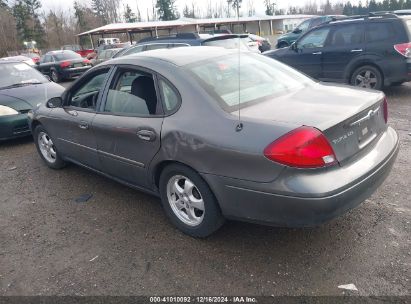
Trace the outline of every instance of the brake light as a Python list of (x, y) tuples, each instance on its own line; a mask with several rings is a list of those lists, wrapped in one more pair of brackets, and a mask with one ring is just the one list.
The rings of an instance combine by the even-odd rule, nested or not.
[(387, 99), (388, 98), (384, 97), (383, 104), (383, 110), (384, 118), (386, 125), (388, 122), (388, 104)]
[(288, 133), (273, 142), (264, 149), (264, 156), (271, 160), (291, 167), (308, 168), (318, 168), (332, 165), (338, 163), (334, 152), (330, 144), (324, 135), (319, 130), (312, 127), (303, 126)]
[(69, 61), (64, 61), (60, 63), (60, 67), (62, 68), (66, 68), (70, 66), (71, 64), (71, 62)]
[(262, 46), (262, 44), (263, 44), (261, 40), (257, 40), (257, 42), (258, 46)]
[(83, 62), (85, 64), (90, 64), (90, 61), (88, 59), (84, 59)]
[(410, 58), (411, 58), (411, 42), (407, 43), (406, 43), (394, 45), (394, 49), (399, 53), (405, 57)]

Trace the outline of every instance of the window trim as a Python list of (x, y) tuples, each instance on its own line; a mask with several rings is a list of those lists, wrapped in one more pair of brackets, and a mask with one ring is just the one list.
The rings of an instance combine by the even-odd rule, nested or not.
[[(101, 101), (97, 108), (98, 108), (97, 114), (125, 117), (148, 118), (161, 118), (165, 117), (164, 112), (163, 104), (160, 95), (157, 74), (156, 72), (147, 68), (141, 66), (126, 64), (115, 65), (109, 79), (107, 79), (106, 86), (104, 91), (101, 95)], [(118, 71), (122, 70), (137, 70), (146, 73), (151, 74), (153, 77), (157, 100), (158, 112), (160, 113), (153, 115), (149, 114), (149, 115), (122, 113), (108, 112), (104, 111), (108, 95), (110, 89), (114, 84), (117, 80), (118, 76)]]

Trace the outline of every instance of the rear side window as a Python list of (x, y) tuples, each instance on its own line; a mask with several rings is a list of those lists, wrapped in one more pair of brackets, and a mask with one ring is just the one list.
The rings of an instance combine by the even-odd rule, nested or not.
[(140, 45), (142, 46), (138, 46), (131, 48), (124, 53), (124, 55), (128, 55), (138, 53), (143, 51), (144, 46)]
[(147, 45), (146, 47), (146, 51), (159, 49), (163, 49), (168, 48), (168, 44), (154, 44), (150, 45)]
[(359, 24), (352, 24), (348, 25), (337, 26), (333, 33), (330, 40), (330, 46), (348, 46), (354, 44), (358, 44), (363, 42), (364, 32), (364, 26)]
[(160, 90), (162, 95), (166, 110), (166, 112), (172, 112), (178, 107), (180, 98), (179, 99), (179, 95), (176, 92), (167, 82), (162, 79), (161, 78), (159, 82)]
[(368, 43), (389, 41), (393, 39), (396, 35), (396, 31), (392, 23), (383, 22), (380, 22), (376, 23), (372, 23), (368, 24), (367, 31), (367, 41)]

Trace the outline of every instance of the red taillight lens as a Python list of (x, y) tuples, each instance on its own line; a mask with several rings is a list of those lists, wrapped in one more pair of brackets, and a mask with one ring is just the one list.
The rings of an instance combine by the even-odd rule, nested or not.
[(398, 52), (405, 57), (410, 58), (411, 58), (411, 42), (407, 43), (406, 43), (394, 45), (394, 49)]
[(265, 148), (264, 153), (265, 157), (271, 160), (288, 166), (304, 168), (317, 168), (335, 164), (337, 161), (335, 154), (330, 144), (324, 135), (317, 129), (310, 127), (303, 126), (288, 133), (275, 141)]
[(90, 61), (87, 59), (86, 59), (82, 61), (84, 62), (82, 63), (86, 64), (90, 64)]
[(388, 123), (388, 104), (386, 96), (383, 101), (383, 111), (385, 123)]
[(71, 64), (72, 63), (68, 61), (64, 61), (60, 63), (60, 67), (62, 68), (66, 68), (70, 66)]

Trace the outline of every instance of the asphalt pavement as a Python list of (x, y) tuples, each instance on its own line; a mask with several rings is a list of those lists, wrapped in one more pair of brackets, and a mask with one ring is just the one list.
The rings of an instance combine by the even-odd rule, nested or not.
[[(390, 123), (400, 134), (401, 148), (397, 161), (390, 176), (374, 195), (360, 206), (341, 217), (317, 228), (307, 229), (285, 229), (228, 221), (220, 231), (203, 241), (183, 235), (170, 224), (163, 213), (158, 199), (124, 186), (74, 165), (61, 170), (50, 170), (41, 160), (30, 138), (0, 143), (0, 295), (341, 295), (345, 293), (356, 295), (410, 295), (411, 228), (411, 177), (411, 84), (387, 89), (390, 112)], [(337, 287), (346, 284), (354, 284), (358, 291), (346, 291)], [(76, 202), (77, 198), (86, 194), (93, 195), (87, 202)]]

